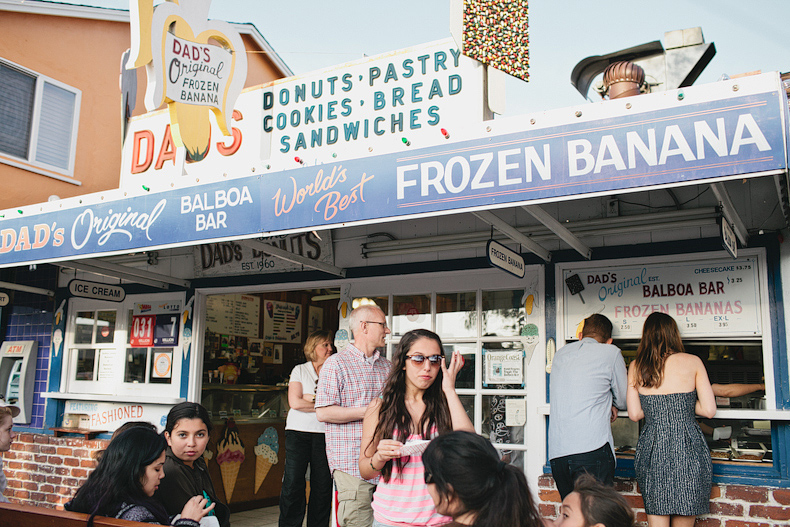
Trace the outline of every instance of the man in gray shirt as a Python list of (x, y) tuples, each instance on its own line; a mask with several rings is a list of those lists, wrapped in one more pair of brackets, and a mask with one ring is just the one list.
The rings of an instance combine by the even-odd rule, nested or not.
[(604, 483), (613, 486), (615, 463), (611, 423), (617, 418), (617, 409), (626, 410), (627, 372), (620, 349), (611, 344), (612, 323), (606, 316), (595, 314), (585, 319), (581, 340), (563, 346), (554, 357), (550, 377), (549, 455), (553, 476), (562, 499), (572, 491), (576, 477), (587, 471)]

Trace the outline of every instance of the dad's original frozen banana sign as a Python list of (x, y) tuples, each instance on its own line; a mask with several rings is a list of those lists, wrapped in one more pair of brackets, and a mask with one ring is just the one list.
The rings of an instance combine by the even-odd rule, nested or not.
[(207, 19), (211, 0), (168, 0), (153, 8), (153, 0), (130, 0), (132, 52), (126, 67), (130, 69), (145, 66), (148, 78), (145, 105), (150, 112), (166, 103), (169, 109), (172, 139), (178, 147), (185, 147), (191, 160), (200, 161), (208, 152), (211, 129), (208, 112), (213, 110), (218, 126), (224, 135), (231, 136), (231, 119), (233, 108), (246, 80), (247, 68), (245, 49), (240, 35), (227, 23)]

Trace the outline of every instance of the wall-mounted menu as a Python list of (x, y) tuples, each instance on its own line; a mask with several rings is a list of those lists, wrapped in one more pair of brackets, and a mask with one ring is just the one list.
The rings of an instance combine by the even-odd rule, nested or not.
[(564, 269), (562, 276), (566, 339), (575, 339), (584, 319), (595, 312), (607, 315), (614, 325), (612, 335), (616, 338), (640, 338), (645, 318), (651, 313), (657, 311), (668, 314), (674, 318), (683, 337), (761, 336), (762, 332), (761, 303), (758, 259), (754, 256), (744, 256), (734, 260), (730, 258), (690, 261), (670, 261), (624, 265), (580, 265)]
[(206, 322), (208, 330), (216, 333), (243, 336), (254, 338), (259, 337), (260, 299), (255, 296), (239, 294), (228, 294), (226, 295), (212, 295), (207, 298), (207, 306)]
[(294, 343), (301, 343), (302, 313), (300, 304), (281, 302), (266, 300), (265, 305), (266, 308), (264, 318), (264, 340), (268, 341)]

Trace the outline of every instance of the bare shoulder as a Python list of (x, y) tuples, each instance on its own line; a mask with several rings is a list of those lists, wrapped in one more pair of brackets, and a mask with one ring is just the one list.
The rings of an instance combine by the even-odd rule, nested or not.
[(382, 398), (376, 397), (371, 400), (367, 407), (365, 414), (366, 416), (371, 415), (378, 415), (382, 404)]
[(676, 353), (671, 355), (667, 358), (666, 365), (672, 368), (677, 368), (687, 370), (692, 370), (705, 369), (701, 359), (697, 356), (693, 354), (682, 352), (684, 353)]

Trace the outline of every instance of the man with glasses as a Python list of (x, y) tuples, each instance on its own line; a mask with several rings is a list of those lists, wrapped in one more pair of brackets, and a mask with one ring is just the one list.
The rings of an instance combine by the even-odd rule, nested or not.
[(372, 497), (379, 476), (369, 480), (363, 480), (359, 470), (359, 458), (364, 414), (368, 405), (373, 398), (378, 396), (391, 368), (390, 362), (380, 354), (379, 349), (384, 347), (386, 335), (390, 333), (384, 312), (376, 305), (364, 305), (353, 310), (349, 317), (349, 326), (353, 334), (354, 342), (325, 361), (318, 383), (315, 407), (318, 420), (326, 423), (326, 444), (328, 461), (338, 493), (337, 519), (341, 527), (369, 527), (373, 524)]

